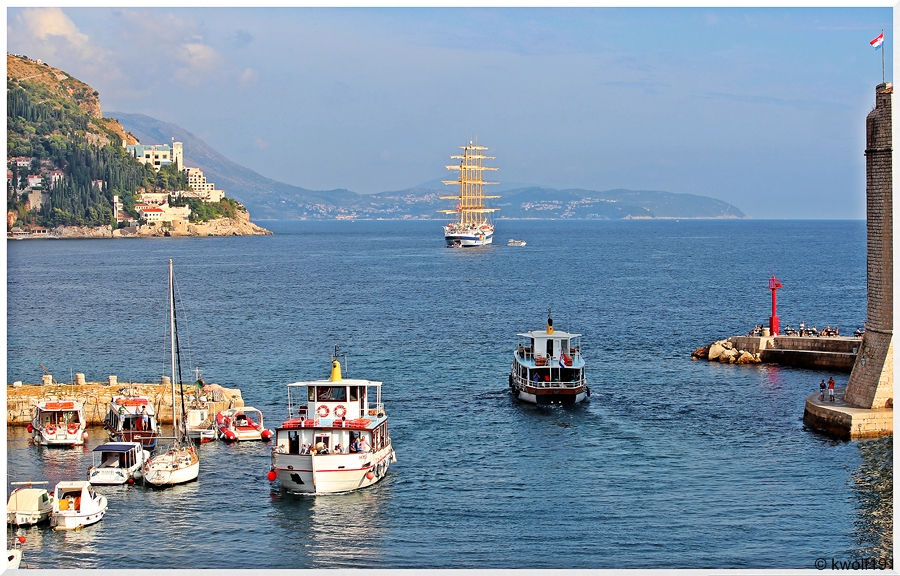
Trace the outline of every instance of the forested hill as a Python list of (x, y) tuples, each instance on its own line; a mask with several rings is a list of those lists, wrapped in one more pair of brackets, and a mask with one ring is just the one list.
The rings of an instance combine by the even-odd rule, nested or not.
[(63, 71), (29, 57), (7, 54), (7, 154), (8, 168), (7, 227), (26, 224), (52, 227), (63, 225), (115, 225), (112, 202), (113, 195), (119, 195), (126, 211), (133, 215), (134, 195), (140, 189), (184, 189), (187, 180), (174, 168), (156, 173), (151, 166), (144, 166), (126, 154), (123, 144), (134, 144), (138, 141), (114, 119), (103, 118), (98, 93), (88, 85)]

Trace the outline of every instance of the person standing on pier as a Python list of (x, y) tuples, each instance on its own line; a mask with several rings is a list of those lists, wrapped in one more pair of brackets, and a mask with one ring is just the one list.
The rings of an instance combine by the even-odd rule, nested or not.
[(829, 399), (832, 402), (834, 402), (834, 397), (835, 383), (832, 377), (831, 379), (830, 377), (828, 385)]
[(822, 379), (819, 388), (820, 386), (820, 400), (824, 400), (825, 397), (826, 383), (824, 379)]

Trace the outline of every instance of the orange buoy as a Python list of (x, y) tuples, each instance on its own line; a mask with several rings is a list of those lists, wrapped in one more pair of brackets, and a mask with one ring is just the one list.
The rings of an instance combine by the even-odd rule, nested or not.
[(374, 473), (370, 471), (366, 473), (366, 477), (368, 480), (372, 480), (374, 477)]

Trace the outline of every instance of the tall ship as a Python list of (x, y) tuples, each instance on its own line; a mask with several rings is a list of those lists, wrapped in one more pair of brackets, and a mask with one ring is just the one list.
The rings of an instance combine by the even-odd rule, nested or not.
[(297, 493), (323, 494), (347, 492), (370, 486), (384, 478), (391, 463), (396, 460), (388, 428), (388, 420), (381, 397), (381, 382), (359, 379), (343, 379), (340, 362), (332, 355), (332, 371), (330, 379), (288, 384), (288, 419), (275, 430), (275, 442), (271, 454), (271, 466), (267, 476), (270, 481), (278, 480), (286, 490)]
[(585, 362), (581, 353), (580, 335), (559, 330), (554, 330), (552, 318), (548, 310), (546, 330), (536, 330), (518, 334), (519, 342), (514, 352), (509, 382), (510, 389), (518, 399), (540, 405), (561, 404), (574, 404), (585, 400), (591, 395), (585, 379)]
[(472, 247), (489, 245), (493, 242), (494, 226), (489, 215), (500, 209), (487, 207), (484, 200), (500, 198), (500, 196), (484, 195), (483, 186), (500, 182), (491, 182), (483, 180), (483, 172), (497, 170), (497, 168), (484, 166), (483, 161), (496, 158), (482, 153), (489, 149), (471, 141), (465, 146), (459, 146), (464, 152), (460, 155), (452, 155), (450, 159), (460, 159), (459, 165), (445, 166), (449, 170), (458, 170), (460, 174), (458, 180), (443, 180), (444, 184), (458, 186), (459, 194), (450, 196), (441, 196), (441, 199), (456, 201), (455, 209), (438, 210), (439, 212), (456, 216), (456, 220), (443, 227), (447, 247)]

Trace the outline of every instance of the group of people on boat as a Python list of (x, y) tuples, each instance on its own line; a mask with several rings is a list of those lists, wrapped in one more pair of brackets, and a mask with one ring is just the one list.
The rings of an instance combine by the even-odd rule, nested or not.
[(339, 443), (330, 449), (324, 442), (318, 442), (314, 445), (310, 444), (302, 443), (299, 452), (302, 455), (310, 454), (317, 455), (334, 454), (357, 453), (367, 453), (371, 451), (371, 447), (367, 439), (360, 435), (356, 435), (349, 446), (349, 450), (345, 450), (343, 446)]

